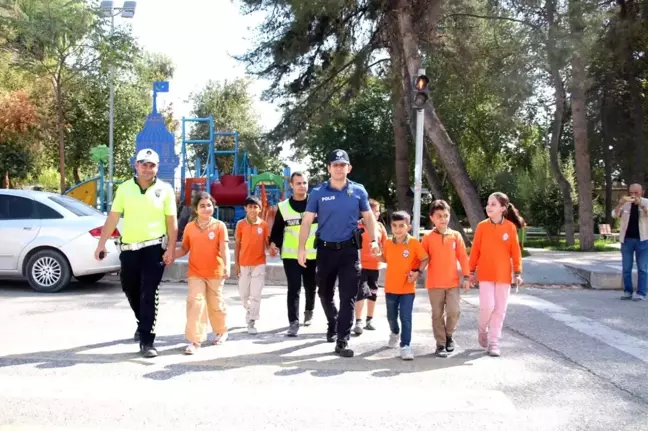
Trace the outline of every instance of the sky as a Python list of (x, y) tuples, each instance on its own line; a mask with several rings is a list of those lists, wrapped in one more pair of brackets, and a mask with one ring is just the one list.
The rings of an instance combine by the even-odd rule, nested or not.
[[(169, 93), (158, 95), (158, 107), (162, 108), (172, 102), (176, 118), (189, 117), (191, 106), (187, 101), (190, 94), (199, 91), (210, 79), (215, 81), (232, 80), (245, 74), (245, 66), (231, 57), (242, 54), (252, 47), (252, 42), (255, 35), (254, 28), (263, 21), (264, 15), (260, 13), (250, 16), (241, 15), (238, 1), (226, 0), (138, 0), (134, 18), (128, 19), (118, 18), (120, 24), (128, 24), (132, 26), (133, 34), (147, 51), (165, 54), (171, 58), (176, 67), (174, 76), (169, 85)], [(260, 124), (265, 130), (269, 130), (279, 121), (281, 114), (272, 104), (260, 100), (262, 90), (268, 86), (269, 82), (262, 80), (255, 80), (251, 87)], [(298, 163), (286, 161), (294, 169), (304, 169), (304, 165)], [(286, 159), (291, 156), (290, 151), (283, 151), (282, 156)], [(118, 0), (113, 4), (117, 7), (124, 3)]]

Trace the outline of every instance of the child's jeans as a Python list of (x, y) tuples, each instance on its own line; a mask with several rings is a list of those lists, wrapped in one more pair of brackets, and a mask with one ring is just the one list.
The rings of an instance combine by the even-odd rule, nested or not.
[(206, 279), (191, 277), (188, 280), (188, 290), (186, 311), (187, 315), (185, 334), (188, 340), (194, 344), (199, 344), (205, 340), (207, 336), (207, 323), (209, 319), (213, 333), (221, 335), (227, 332), (226, 319), (227, 314), (226, 307), (222, 292), (224, 283), (224, 279)]
[(479, 329), (480, 333), (488, 333), (488, 344), (494, 346), (499, 346), (505, 316), (507, 308), (511, 285), (510, 283), (500, 283), (481, 281), (479, 283), (479, 300), (480, 304), (479, 325)]
[(261, 296), (265, 281), (265, 264), (253, 266), (241, 266), (238, 286), (239, 290), (239, 295), (246, 312), (246, 322), (259, 320)]
[[(401, 335), (400, 347), (409, 346), (411, 342), (412, 326), (412, 320), (413, 306), (415, 297), (415, 293), (407, 294), (398, 294), (386, 293), (385, 298), (387, 310), (387, 316), (390, 327), (392, 333)], [(399, 317), (402, 328), (402, 333), (399, 328), (398, 319)]]

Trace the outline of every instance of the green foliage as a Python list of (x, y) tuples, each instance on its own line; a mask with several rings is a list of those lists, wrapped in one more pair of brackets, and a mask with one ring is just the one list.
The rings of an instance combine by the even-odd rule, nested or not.
[[(534, 248), (541, 248), (551, 250), (580, 252), (580, 243), (578, 239), (576, 239), (575, 244), (571, 246), (567, 246), (565, 239), (553, 239), (545, 238), (543, 239), (537, 238), (527, 239), (525, 243), (525, 247)], [(619, 251), (619, 248), (614, 246), (615, 242), (608, 240), (598, 239), (595, 240), (593, 249), (588, 251), (604, 252)]]
[[(538, 149), (531, 158), (531, 165), (529, 169), (521, 169), (516, 171), (517, 185), (514, 202), (518, 207), (528, 225), (543, 227), (551, 237), (555, 237), (559, 234), (564, 224), (564, 207), (561, 192), (551, 169), (548, 150)], [(563, 174), (573, 186), (574, 182), (574, 172), (573, 163), (569, 161), (562, 163)]]
[(3, 179), (5, 173), (8, 173), (11, 182), (15, 184), (16, 181), (20, 182), (28, 177), (29, 173), (34, 171), (35, 167), (35, 154), (27, 147), (15, 142), (6, 142), (0, 146), (0, 172)]
[(371, 197), (390, 205), (394, 202), (393, 180), (395, 172), (392, 113), (392, 109), (388, 93), (389, 82), (383, 79), (373, 78), (368, 80), (367, 85), (357, 97), (346, 103), (337, 103), (329, 107), (326, 116), (319, 117), (300, 133), (293, 144), (299, 151), (309, 154), (312, 160), (310, 173), (322, 181), (327, 175), (327, 158), (332, 151), (339, 148), (346, 149), (351, 160), (352, 170), (350, 176), (353, 180), (363, 183)]

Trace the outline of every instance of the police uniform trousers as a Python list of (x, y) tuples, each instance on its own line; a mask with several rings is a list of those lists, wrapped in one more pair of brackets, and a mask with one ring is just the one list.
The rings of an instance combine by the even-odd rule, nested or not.
[(140, 336), (140, 345), (152, 345), (155, 339), (155, 330), (159, 301), (159, 287), (165, 267), (162, 257), (164, 253), (163, 246), (159, 244), (132, 251), (122, 251), (120, 255), (121, 267), (120, 277), (123, 290), (138, 322), (138, 329)]
[[(348, 341), (354, 321), (355, 302), (359, 292), (360, 278), (360, 266), (357, 247), (348, 240), (346, 246), (339, 248), (325, 246), (318, 240), (316, 263), (316, 276), (320, 300), (328, 322), (327, 336), (337, 334), (338, 341)], [(334, 296), (336, 280), (339, 280), (339, 314), (334, 302)]]

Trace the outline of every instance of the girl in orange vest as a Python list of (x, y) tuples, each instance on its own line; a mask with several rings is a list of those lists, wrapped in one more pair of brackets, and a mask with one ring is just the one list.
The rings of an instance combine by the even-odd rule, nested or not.
[(513, 282), (518, 286), (522, 284), (521, 271), (522, 273), (521, 249), (519, 244), (517, 230), (524, 226), (524, 221), (505, 193), (496, 192), (489, 197), (486, 209), (489, 218), (479, 223), (476, 230), (470, 255), (469, 264), (471, 275), (471, 283), (479, 282), (479, 292), (480, 306), (478, 339), (481, 346), (486, 349), (490, 356), (500, 356), (500, 339), (507, 307), (510, 290)]
[(189, 342), (184, 352), (189, 355), (194, 354), (200, 347), (207, 337), (207, 323), (209, 319), (214, 335), (213, 344), (221, 344), (225, 342), (228, 336), (226, 322), (226, 307), (223, 295), (224, 282), (230, 275), (228, 233), (224, 223), (213, 218), (215, 202), (211, 195), (205, 192), (201, 192), (194, 197), (192, 203), (195, 219), (186, 226), (181, 247), (176, 250), (176, 258), (181, 257), (189, 253), (188, 268), (188, 278), (187, 315), (185, 334)]

